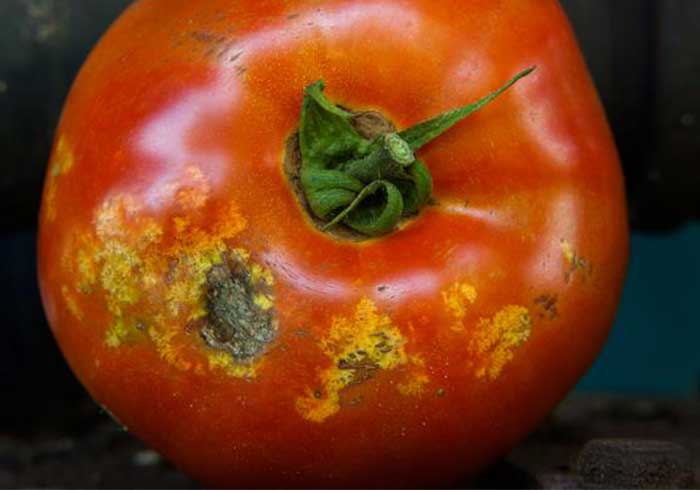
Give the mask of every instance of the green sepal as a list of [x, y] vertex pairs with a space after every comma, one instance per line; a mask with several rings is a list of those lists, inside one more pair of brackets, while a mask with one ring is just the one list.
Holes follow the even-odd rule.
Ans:
[[429, 171], [423, 162], [416, 159], [415, 152], [470, 115], [488, 104], [535, 69], [531, 68], [520, 73], [499, 89], [475, 103], [445, 113], [401, 132], [378, 136], [373, 140], [366, 139], [355, 130], [352, 124], [353, 114], [331, 103], [323, 93], [324, 83], [319, 81], [307, 87], [302, 107], [299, 135], [301, 158], [301, 186], [311, 210], [316, 217], [326, 222], [325, 229], [341, 223], [360, 233], [370, 236], [379, 236], [391, 232], [402, 218], [416, 213], [429, 202], [433, 191], [433, 181]]
[[521, 79], [527, 76], [535, 70], [534, 66], [519, 73], [504, 85], [502, 87], [476, 102], [460, 108], [446, 112], [434, 118], [418, 124], [400, 133], [400, 135], [410, 146], [413, 151], [417, 151], [425, 145], [441, 135], [458, 123], [490, 103], [510, 88]]
[[342, 221], [352, 229], [368, 236], [381, 236], [393, 230], [403, 214], [404, 207], [402, 195], [397, 187], [389, 181], [378, 180], [368, 185], [357, 197], [357, 205], [349, 207]]

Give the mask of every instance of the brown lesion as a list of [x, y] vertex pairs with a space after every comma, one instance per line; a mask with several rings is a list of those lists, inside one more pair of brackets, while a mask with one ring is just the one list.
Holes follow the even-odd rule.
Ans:
[[348, 383], [348, 386], [361, 384], [373, 378], [377, 373], [380, 368], [378, 364], [370, 359], [366, 351], [358, 350], [339, 360], [337, 367], [342, 371], [350, 371], [352, 376]]
[[534, 301], [535, 305], [539, 307], [540, 312], [539, 314], [540, 318], [548, 317], [551, 321], [555, 319], [560, 315], [557, 308], [558, 302], [558, 297], [555, 295], [545, 293], [537, 297]]
[[263, 307], [257, 298], [264, 297], [269, 298], [269, 285], [263, 280], [254, 281], [242, 260], [226, 255], [220, 264], [213, 266], [207, 274], [206, 307], [208, 314], [201, 330], [202, 337], [210, 347], [230, 354], [235, 361], [250, 361], [260, 356], [277, 335], [277, 322], [274, 308]]
[[569, 269], [565, 271], [565, 280], [567, 283], [570, 282], [574, 274], [578, 272], [582, 272], [584, 279], [588, 277], [593, 273], [592, 266], [589, 261], [584, 258], [574, 254], [574, 257], [570, 263]]
[[564, 276], [565, 282], [569, 283], [575, 273], [580, 272], [582, 273], [584, 279], [585, 279], [591, 276], [593, 272], [593, 267], [590, 261], [579, 254], [567, 240], [562, 240], [560, 244], [563, 256], [569, 267], [564, 272]]

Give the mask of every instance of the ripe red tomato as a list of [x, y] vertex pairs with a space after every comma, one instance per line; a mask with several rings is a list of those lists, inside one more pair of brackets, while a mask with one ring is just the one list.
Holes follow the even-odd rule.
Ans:
[[[65, 105], [46, 182], [41, 217], [39, 266], [43, 301], [52, 329], [69, 363], [91, 394], [128, 428], [191, 475], [214, 486], [430, 486], [450, 484], [492, 462], [532, 429], [586, 370], [601, 347], [613, 319], [627, 262], [628, 235], [622, 175], [606, 119], [566, 19], [556, 0], [292, 0], [281, 2], [253, 0], [145, 0], [135, 3], [108, 32], [85, 64]], [[484, 108], [422, 148], [406, 127], [481, 98], [530, 65], [538, 68]], [[373, 158], [385, 167], [365, 179], [352, 169]], [[327, 226], [345, 208], [342, 226]]]

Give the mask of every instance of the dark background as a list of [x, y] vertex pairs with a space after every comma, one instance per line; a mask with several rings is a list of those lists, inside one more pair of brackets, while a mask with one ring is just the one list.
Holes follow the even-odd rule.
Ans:
[[[578, 389], [638, 395], [697, 398], [700, 393], [700, 316], [696, 305], [700, 299], [700, 226], [697, 221], [700, 208], [700, 0], [564, 0], [609, 116], [621, 154], [627, 181], [633, 241], [630, 274], [615, 331], [602, 357]], [[37, 291], [35, 263], [35, 229], [42, 183], [54, 129], [71, 82], [94, 42], [130, 0], [0, 0], [0, 147], [2, 158], [0, 177], [0, 271], [0, 317], [4, 321], [0, 346], [0, 432], [33, 433], [40, 429], [53, 430], [57, 421], [78, 431], [86, 426], [83, 391], [66, 368], [46, 325]]]

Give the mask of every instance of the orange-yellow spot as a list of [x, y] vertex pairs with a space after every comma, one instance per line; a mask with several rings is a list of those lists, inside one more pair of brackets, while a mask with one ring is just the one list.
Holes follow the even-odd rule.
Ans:
[[149, 338], [153, 341], [160, 356], [169, 364], [182, 371], [187, 371], [192, 367], [192, 363], [183, 355], [183, 351], [186, 344], [178, 342], [176, 330], [165, 328], [162, 322], [156, 321], [157, 327], [152, 327], [148, 329]]
[[[209, 349], [199, 337], [188, 332], [188, 325], [206, 315], [206, 284], [208, 270], [221, 263], [229, 249], [229, 244], [248, 224], [233, 203], [219, 207], [205, 218], [197, 214], [189, 214], [168, 219], [155, 216], [131, 194], [109, 197], [96, 212], [94, 231], [78, 231], [67, 245], [63, 255], [63, 266], [75, 279], [75, 289], [85, 294], [101, 294], [106, 311], [112, 315], [113, 323], [105, 332], [105, 343], [113, 349], [122, 346], [127, 338], [150, 341], [162, 359], [177, 369], [206, 373], [206, 368], [225, 371], [232, 376], [253, 377], [256, 371], [249, 365], [238, 366], [229, 354], [228, 360]], [[200, 179], [201, 173], [191, 170], [194, 184], [175, 196], [181, 206], [196, 207], [203, 205], [207, 198], [208, 184]], [[253, 266], [262, 280], [272, 279], [272, 273], [260, 265], [249, 264], [251, 275]], [[266, 295], [258, 300], [266, 305], [273, 302], [272, 295]], [[137, 335], [139, 325], [148, 335]], [[141, 325], [140, 319], [147, 319], [148, 327]]]
[[183, 181], [176, 192], [176, 199], [181, 208], [185, 210], [198, 209], [204, 206], [208, 199], [211, 189], [210, 184], [199, 167], [192, 165], [185, 168], [185, 177]]
[[246, 379], [251, 379], [256, 377], [258, 367], [260, 363], [239, 363], [234, 361], [230, 354], [224, 352], [210, 351], [207, 355], [209, 368], [212, 370], [222, 370], [228, 375], [232, 377]]
[[402, 395], [409, 396], [418, 396], [423, 394], [425, 390], [425, 386], [429, 383], [429, 377], [422, 373], [420, 373], [413, 376], [406, 381], [397, 385], [397, 389]]
[[568, 268], [565, 272], [565, 279], [568, 283], [572, 275], [579, 270], [583, 272], [585, 277], [591, 274], [592, 268], [590, 264], [586, 259], [579, 255], [571, 244], [571, 243], [564, 239], [560, 241], [560, 246], [562, 253], [562, 255], [568, 266]]
[[563, 240], [560, 242], [560, 246], [562, 254], [566, 261], [571, 264], [573, 263], [576, 255], [572, 246], [567, 240]]
[[56, 200], [58, 188], [58, 181], [59, 177], [68, 173], [73, 168], [75, 159], [73, 151], [65, 136], [61, 135], [58, 141], [52, 158], [49, 167], [49, 173], [47, 183], [47, 189], [45, 199], [46, 218], [50, 221], [55, 220], [57, 214], [56, 205]]
[[82, 311], [78, 305], [75, 297], [68, 286], [63, 285], [61, 289], [63, 298], [65, 302], [67, 308], [70, 313], [77, 319], [83, 321], [84, 315]]
[[451, 328], [456, 331], [462, 331], [464, 328], [463, 321], [467, 313], [469, 306], [475, 302], [477, 298], [477, 291], [471, 284], [456, 282], [442, 293], [443, 302], [455, 320]]
[[469, 345], [469, 350], [474, 358], [475, 375], [480, 378], [495, 379], [499, 376], [504, 368], [514, 357], [515, 350], [530, 338], [532, 325], [530, 314], [526, 307], [511, 305], [502, 309], [491, 318], [482, 318], [478, 324]]
[[379, 313], [374, 302], [366, 298], [360, 301], [352, 317], [334, 317], [329, 333], [318, 345], [331, 362], [331, 367], [320, 373], [320, 381], [324, 389], [320, 395], [309, 388], [304, 396], [297, 398], [296, 408], [305, 419], [315, 422], [322, 422], [339, 411], [341, 404], [341, 392], [352, 385], [362, 383], [368, 380], [381, 370], [390, 370], [407, 363], [408, 359], [404, 349], [405, 339], [401, 333], [388, 316]]
[[106, 345], [111, 348], [119, 348], [129, 335], [129, 331], [124, 322], [122, 318], [118, 318], [112, 327], [109, 328], [106, 333], [105, 340]]
[[252, 282], [255, 283], [262, 281], [269, 286], [274, 286], [274, 278], [270, 270], [265, 268], [258, 264], [253, 264], [250, 269], [251, 279]]

